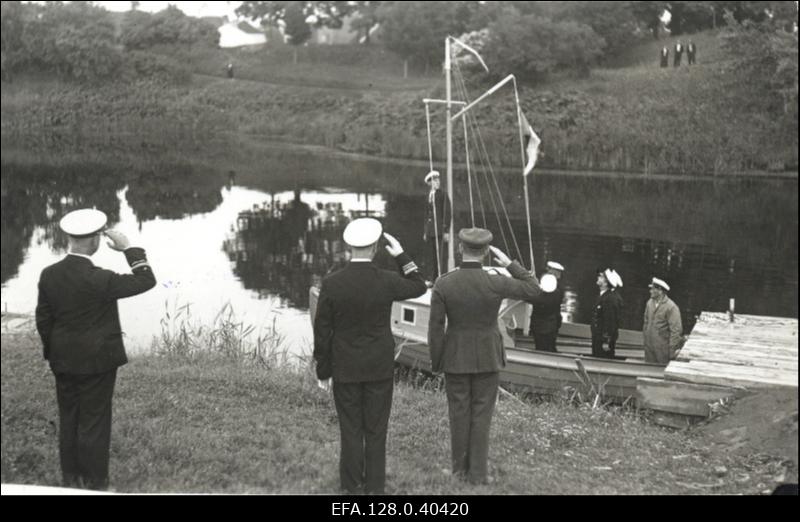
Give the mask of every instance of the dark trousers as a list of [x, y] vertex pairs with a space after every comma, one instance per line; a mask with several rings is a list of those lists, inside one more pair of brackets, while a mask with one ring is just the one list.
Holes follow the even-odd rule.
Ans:
[[431, 281], [435, 281], [440, 274], [439, 267], [441, 267], [441, 273], [447, 272], [448, 260], [448, 243], [443, 241], [441, 234], [439, 237], [439, 246], [438, 267], [437, 263], [436, 241], [433, 237], [429, 237], [426, 242], [426, 260], [428, 272], [431, 274]]
[[385, 487], [385, 449], [393, 392], [393, 378], [378, 381], [351, 383], [333, 382], [334, 400], [339, 420], [341, 441], [340, 464], [340, 480], [342, 489], [350, 493], [357, 493], [361, 492], [383, 494]]
[[109, 457], [112, 414], [112, 400], [116, 376], [116, 369], [104, 373], [86, 375], [64, 374], [55, 374], [57, 398], [59, 410], [59, 450], [63, 484], [67, 487], [84, 487], [90, 489], [108, 489]]
[[497, 397], [499, 378], [498, 372], [472, 374], [457, 374], [447, 373], [445, 383], [448, 405], [451, 436], [452, 473], [457, 476], [465, 476], [472, 484], [486, 483], [488, 478], [488, 454], [490, 425]]
[[617, 337], [616, 335], [609, 337], [607, 342], [609, 350], [607, 351], [603, 350], [604, 338], [598, 335], [592, 335], [592, 356], [600, 358], [615, 359], [615, 348]]
[[551, 333], [540, 334], [535, 332], [531, 332], [531, 334], [534, 338], [535, 344], [535, 349], [538, 351], [553, 352], [553, 353], [557, 352], [556, 346], [557, 332]]

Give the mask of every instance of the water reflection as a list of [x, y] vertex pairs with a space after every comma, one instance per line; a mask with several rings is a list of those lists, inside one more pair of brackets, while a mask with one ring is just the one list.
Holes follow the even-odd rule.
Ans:
[[[278, 316], [278, 327], [309, 339], [308, 289], [314, 280], [347, 261], [340, 235], [349, 220], [362, 215], [376, 215], [425, 270], [422, 235], [426, 188], [422, 180], [427, 167], [322, 155], [276, 147], [231, 147], [202, 151], [187, 157], [154, 153], [47, 152], [7, 154], [4, 143], [2, 170], [2, 268], [3, 300], [12, 311], [33, 311], [39, 270], [62, 255], [67, 243], [55, 226], [60, 215], [77, 207], [94, 206], [106, 212], [115, 225], [139, 238], [147, 248], [161, 285], [136, 301], [136, 306], [122, 305], [126, 331], [143, 345], [155, 333], [166, 303], [192, 304], [196, 318], [212, 317], [228, 301], [242, 318], [256, 325]], [[540, 175], [531, 180], [534, 255], [538, 269], [550, 258], [565, 264], [566, 311], [576, 322], [587, 322], [597, 293], [594, 271], [598, 266], [614, 266], [624, 279], [623, 328], [640, 328], [649, 279], [655, 274], [672, 284], [671, 296], [681, 308], [688, 329], [702, 310], [723, 311], [734, 296], [740, 313], [797, 317], [797, 182], [709, 182]], [[510, 225], [492, 213], [487, 199], [476, 210], [476, 224], [493, 230], [499, 247], [528, 263], [528, 247], [519, 175], [498, 177], [510, 217]], [[455, 228], [472, 225], [464, 173], [456, 171]], [[101, 251], [96, 264], [120, 270], [127, 268], [117, 254]], [[375, 262], [392, 268], [391, 258], [381, 250]]]
[[245, 288], [257, 290], [260, 296], [271, 294], [278, 295], [294, 307], [308, 309], [308, 289], [316, 279], [346, 264], [347, 251], [341, 238], [344, 228], [352, 219], [365, 216], [384, 218], [384, 204], [381, 197], [367, 194], [337, 194], [314, 192], [302, 194], [307, 203], [301, 199], [301, 191], [296, 189], [287, 203], [287, 194], [272, 194], [269, 200], [239, 213], [231, 235], [225, 242], [223, 247], [234, 266], [234, 272], [241, 280]]

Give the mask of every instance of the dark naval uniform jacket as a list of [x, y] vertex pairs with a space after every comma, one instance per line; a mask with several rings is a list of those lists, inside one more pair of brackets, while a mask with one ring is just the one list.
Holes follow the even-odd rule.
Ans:
[[436, 219], [434, 221], [434, 206], [430, 200], [430, 195], [425, 207], [425, 212], [424, 233], [427, 240], [432, 242], [437, 236], [441, 242], [444, 234], [449, 232], [451, 217], [451, 203], [448, 197], [442, 189], [437, 189], [434, 194]]
[[564, 291], [559, 281], [555, 291], [548, 293], [542, 292], [540, 296], [535, 299], [530, 301], [533, 306], [531, 317], [530, 329], [532, 333], [539, 335], [549, 335], [557, 333], [562, 323], [561, 306], [564, 296]]
[[318, 379], [326, 379], [332, 376], [335, 382], [361, 382], [382, 380], [393, 377], [394, 352], [395, 344], [391, 329], [391, 308], [393, 302], [420, 296], [425, 293], [427, 287], [415, 264], [407, 254], [402, 253], [395, 259], [403, 273], [381, 269], [371, 262], [351, 262], [344, 268], [324, 278], [322, 282], [314, 325], [314, 358], [317, 362]]
[[38, 331], [43, 343], [44, 355], [54, 373], [73, 374], [99, 374], [116, 368], [127, 363], [118, 311], [117, 300], [143, 293], [155, 286], [156, 281], [142, 248], [131, 247], [123, 251], [132, 270], [132, 274], [120, 274], [94, 266], [91, 260], [81, 256], [70, 254], [60, 261], [44, 269], [40, 275], [36, 323]]
[[476, 262], [464, 262], [459, 268], [441, 276], [433, 287], [428, 337], [433, 371], [458, 374], [496, 372], [505, 366], [505, 352], [498, 324], [498, 312], [504, 298], [514, 298], [522, 300], [530, 300], [539, 296], [542, 292], [535, 277], [514, 260], [507, 268], [513, 278], [483, 270], [482, 265]]
[[616, 340], [618, 336], [621, 309], [623, 304], [621, 296], [614, 289], [609, 289], [598, 297], [593, 311], [591, 325], [590, 325], [592, 336], [599, 338], [608, 338], [612, 341]]

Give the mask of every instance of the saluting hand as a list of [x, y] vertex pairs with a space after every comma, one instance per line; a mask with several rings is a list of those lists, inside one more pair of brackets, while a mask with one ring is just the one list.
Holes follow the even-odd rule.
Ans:
[[506, 267], [510, 265], [512, 261], [506, 254], [499, 249], [493, 246], [489, 246], [490, 250], [494, 256], [495, 261], [502, 267]]
[[384, 232], [383, 235], [389, 244], [385, 247], [387, 251], [392, 257], [396, 257], [403, 253], [403, 249], [401, 245], [398, 240], [391, 235]]
[[108, 238], [107, 245], [112, 249], [118, 251], [123, 251], [130, 247], [130, 243], [128, 239], [125, 235], [118, 231], [114, 230], [105, 230], [104, 235]]

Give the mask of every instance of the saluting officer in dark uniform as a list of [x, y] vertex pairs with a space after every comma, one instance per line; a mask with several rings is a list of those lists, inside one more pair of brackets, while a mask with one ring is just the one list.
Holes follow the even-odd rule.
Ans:
[[426, 285], [415, 264], [403, 250], [399, 242], [388, 234], [382, 234], [388, 242], [386, 249], [395, 259], [402, 273], [381, 269], [372, 263], [382, 231], [381, 223], [371, 218], [361, 218], [349, 223], [343, 234], [344, 241], [351, 248], [352, 258], [346, 267], [325, 277], [322, 282], [314, 325], [314, 356], [318, 378], [324, 380], [332, 377], [334, 400], [340, 425], [341, 447], [339, 472], [342, 489], [349, 493], [383, 493], [385, 486], [385, 448], [393, 391], [394, 342], [390, 318], [392, 302], [420, 296], [426, 291]]
[[[537, 279], [517, 262], [513, 262], [500, 250], [489, 246], [493, 236], [487, 229], [472, 228], [459, 231], [460, 247], [463, 259], [459, 268], [441, 276], [433, 286], [428, 336], [433, 372], [444, 372], [450, 424], [453, 475], [466, 477], [471, 483], [486, 483], [488, 479], [488, 452], [490, 425], [497, 396], [500, 369], [505, 366], [505, 351], [498, 325], [498, 311], [504, 297], [529, 300], [537, 297], [541, 292]], [[482, 263], [490, 248], [498, 264], [507, 268], [513, 278], [497, 273], [483, 270]]]
[[615, 358], [615, 347], [618, 336], [621, 309], [623, 304], [622, 298], [616, 290], [622, 286], [621, 277], [613, 270], [607, 269], [597, 271], [597, 284], [600, 290], [600, 294], [595, 304], [592, 316], [591, 328], [592, 340], [592, 356], [611, 359]]
[[564, 291], [560, 281], [564, 268], [560, 263], [549, 261], [547, 265], [547, 273], [543, 275], [540, 284], [543, 291], [541, 295], [530, 302], [533, 306], [530, 324], [530, 335], [534, 337], [536, 351], [557, 352], [556, 343], [558, 332], [562, 323], [561, 306], [564, 295]]
[[[112, 415], [112, 400], [117, 368], [127, 362], [116, 300], [143, 293], [153, 287], [156, 281], [142, 248], [131, 247], [127, 238], [121, 233], [111, 230], [103, 232], [107, 219], [104, 213], [92, 208], [70, 212], [60, 222], [61, 229], [69, 235], [70, 251], [64, 259], [44, 269], [41, 274], [36, 312], [36, 325], [43, 344], [44, 356], [55, 376], [59, 416], [59, 452], [64, 487], [108, 488], [109, 453]], [[90, 257], [99, 248], [101, 231], [110, 241], [111, 249], [124, 252], [133, 274], [120, 274], [94, 266]]]
[[425, 208], [425, 216], [423, 240], [426, 244], [426, 263], [433, 282], [439, 275], [440, 268], [445, 269], [448, 265], [448, 255], [449, 233], [451, 218], [451, 203], [448, 197], [440, 187], [440, 175], [438, 171], [430, 171], [425, 178], [425, 182], [430, 187]]

